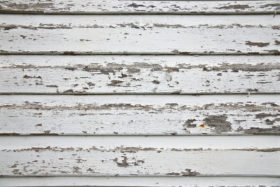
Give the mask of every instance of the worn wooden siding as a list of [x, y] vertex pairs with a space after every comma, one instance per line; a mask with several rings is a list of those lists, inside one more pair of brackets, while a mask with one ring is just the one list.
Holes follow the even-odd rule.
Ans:
[[278, 16], [266, 15], [225, 15], [221, 16], [213, 15], [209, 16], [201, 15], [185, 16], [179, 15], [115, 15], [64, 15], [60, 16], [54, 15], [1, 15], [0, 26], [0, 54], [110, 54], [280, 54], [279, 38], [280, 20]]
[[205, 134], [212, 135], [244, 135], [265, 134], [280, 135], [280, 97], [273, 95], [262, 96], [258, 95], [250, 96], [218, 96], [214, 95], [210, 96], [136, 96], [132, 95], [128, 96], [110, 96], [105, 96], [1, 96], [0, 106], [2, 125], [0, 128], [0, 134], [7, 135], [201, 135]]
[[164, 187], [185, 186], [197, 186], [201, 187], [218, 186], [225, 186], [226, 183], [229, 186], [279, 186], [279, 178], [275, 177], [178, 177], [174, 176], [170, 177], [141, 177], [136, 177], [14, 177], [4, 178], [1, 180], [1, 184], [7, 186], [17, 186], [19, 183], [23, 186], [75, 186], [79, 184], [82, 186], [110, 186], [114, 183], [114, 186], [131, 186], [132, 183], [134, 187], [135, 186], [159, 187], [166, 186]]
[[95, 0], [2, 0], [0, 4], [0, 179], [0, 186], [275, 186], [280, 186], [280, 36], [279, 1], [184, 1], [162, 0], [153, 1], [131, 0]]
[[247, 1], [243, 0], [231, 1], [185, 1], [163, 0], [149, 1], [131, 0], [127, 1], [117, 0], [93, 0], [95, 1], [87, 0], [35, 0], [31, 1], [21, 0], [5, 0], [1, 2], [0, 13], [7, 13], [48, 14], [275, 14], [279, 12], [280, 3], [276, 1], [269, 1], [265, 0], [259, 1]]
[[226, 176], [230, 175], [235, 176], [279, 176], [280, 168], [280, 154], [279, 149], [280, 137], [253, 137], [191, 137], [187, 138], [183, 137], [133, 137], [128, 137], [15, 137], [12, 139], [9, 137], [0, 137], [2, 145], [0, 163], [1, 168], [0, 175], [11, 176], [19, 176], [23, 175], [32, 176], [119, 176], [221, 176]]
[[148, 93], [149, 94], [180, 94], [207, 93], [211, 94], [216, 93], [280, 93], [280, 60], [279, 56], [161, 56], [91, 56], [4, 56], [0, 56], [0, 93], [20, 93], [83, 94], [121, 93], [140, 94]]

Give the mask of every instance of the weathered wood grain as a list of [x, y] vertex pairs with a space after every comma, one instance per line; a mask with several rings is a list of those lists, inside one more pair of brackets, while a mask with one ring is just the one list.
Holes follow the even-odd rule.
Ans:
[[280, 54], [279, 36], [280, 20], [278, 16], [265, 15], [229, 16], [215, 16], [149, 15], [134, 16], [120, 15], [111, 16], [107, 15], [92, 16], [80, 15], [57, 16], [53, 15], [1, 15], [0, 24], [0, 54]]
[[251, 186], [249, 187], [258, 186], [272, 186], [276, 187], [279, 186], [279, 178], [273, 177], [177, 177], [174, 176], [170, 177], [0, 177], [0, 184], [4, 186], [37, 186], [84, 186], [120, 186], [125, 187], [133, 185], [139, 187], [179, 187], [207, 187], [211, 186], [215, 187], [224, 186]]
[[252, 137], [143, 137], [0, 137], [0, 175], [5, 176], [135, 176], [233, 176], [279, 176], [280, 170], [280, 136], [258, 137], [251, 136]]
[[41, 14], [251, 14], [261, 14], [268, 13], [273, 14], [280, 10], [280, 4], [278, 0], [271, 1], [143, 1], [131, 0], [127, 1], [115, 0], [93, 0], [95, 1], [87, 0], [6, 0], [0, 1], [0, 13], [25, 13], [32, 14], [30, 13]]
[[0, 134], [5, 135], [80, 135], [84, 136], [89, 135], [206, 135], [250, 135], [271, 134], [280, 135], [280, 99], [279, 95], [260, 95], [246, 96], [238, 95], [234, 96], [230, 95], [224, 96], [215, 95], [211, 96], [161, 96], [157, 95], [153, 96], [108, 96], [21, 96], [0, 96]]
[[205, 93], [246, 93], [250, 92], [265, 93], [280, 93], [280, 56], [20, 56], [0, 56], [0, 93], [45, 93], [68, 94], [80, 94], [125, 93], [150, 93], [148, 94], [163, 93], [167, 94], [174, 93], [182, 94]]

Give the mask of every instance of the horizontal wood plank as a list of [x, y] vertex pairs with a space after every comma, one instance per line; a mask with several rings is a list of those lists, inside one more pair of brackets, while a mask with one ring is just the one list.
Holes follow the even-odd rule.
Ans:
[[5, 176], [279, 176], [280, 171], [280, 136], [260, 137], [242, 137], [133, 137], [0, 137], [0, 175]]
[[277, 0], [271, 1], [220, 1], [151, 1], [144, 1], [130, 0], [126, 1], [116, 0], [93, 0], [95, 1], [87, 0], [7, 0], [0, 2], [0, 13], [25, 13], [32, 14], [30, 13], [41, 14], [251, 14], [261, 14], [266, 13], [275, 14], [279, 10], [280, 4]]
[[278, 16], [265, 15], [227, 16], [189, 16], [175, 15], [171, 16], [163, 15], [129, 15], [101, 15], [97, 16], [75, 15], [62, 16], [48, 15], [1, 15], [0, 24], [0, 54], [280, 54], [279, 35], [280, 20]]
[[139, 187], [173, 187], [177, 186], [184, 187], [195, 187], [224, 186], [279, 186], [279, 178], [273, 177], [177, 177], [171, 176], [173, 177], [0, 177], [0, 184], [4, 186], [37, 186], [35, 187], [42, 186], [111, 186], [132, 187], [130, 186]]
[[246, 93], [250, 92], [263, 93], [280, 93], [280, 56], [19, 56], [0, 56], [0, 93], [36, 93], [69, 94], [76, 94], [131, 93], [153, 94], [160, 93], [168, 94], [175, 93], [181, 94], [224, 93]]
[[166, 96], [162, 95], [150, 96], [108, 96], [25, 96], [0, 96], [0, 117], [1, 121], [0, 134], [5, 135], [79, 135], [83, 136], [90, 135], [206, 135], [258, 135], [262, 134], [273, 135], [280, 135], [280, 99], [279, 95], [262, 95], [246, 96], [238, 95], [234, 96], [230, 95], [224, 96], [215, 95], [211, 96]]

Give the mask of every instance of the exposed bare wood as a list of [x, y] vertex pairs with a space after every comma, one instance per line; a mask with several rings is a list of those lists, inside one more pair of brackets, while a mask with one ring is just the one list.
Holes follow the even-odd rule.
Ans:
[[177, 15], [169, 16], [165, 15], [127, 16], [123, 15], [113, 16], [106, 15], [92, 16], [83, 16], [79, 15], [73, 16], [35, 15], [1, 15], [0, 24], [0, 54], [109, 54], [280, 54], [280, 45], [275, 41], [279, 41], [279, 36], [280, 20], [278, 16], [263, 15], [249, 16], [181, 16]]
[[87, 0], [2, 0], [0, 3], [0, 13], [25, 13], [32, 14], [30, 13], [41, 14], [251, 14], [261, 14], [266, 13], [275, 14], [279, 10], [280, 4], [278, 0], [270, 1], [218, 1], [148, 1], [144, 1], [130, 0], [126, 1], [116, 0], [93, 0], [95, 1]]
[[0, 133], [3, 135], [201, 135], [205, 134], [214, 135], [243, 135], [266, 134], [280, 134], [280, 100], [279, 95], [233, 96], [154, 96], [130, 96], [0, 96], [0, 114], [1, 122]]
[[168, 137], [87, 137], [11, 137], [0, 137], [0, 175], [7, 176], [112, 176], [220, 176], [279, 176], [280, 168], [280, 137], [276, 136], [272, 137]]
[[276, 56], [11, 56], [0, 56], [0, 93], [46, 93], [69, 94], [132, 93], [178, 93], [182, 94], [197, 93], [247, 93], [251, 92], [264, 93], [280, 93], [280, 57]]

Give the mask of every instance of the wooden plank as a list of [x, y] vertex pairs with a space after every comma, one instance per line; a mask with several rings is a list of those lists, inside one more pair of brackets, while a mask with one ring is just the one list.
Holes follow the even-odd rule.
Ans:
[[171, 177], [4, 177], [0, 178], [0, 184], [4, 186], [43, 186], [120, 186], [125, 187], [123, 186], [152, 187], [172, 187], [176, 186], [187, 187], [192, 187], [227, 186], [279, 186], [279, 178], [267, 177], [176, 177]]
[[234, 96], [230, 95], [194, 96], [167, 96], [163, 95], [147, 96], [124, 95], [120, 96], [34, 96], [0, 96], [0, 116], [1, 122], [0, 131], [1, 135], [80, 135], [84, 136], [89, 135], [206, 135], [236, 135], [271, 134], [280, 135], [280, 99], [279, 95], [258, 95], [246, 96], [238, 95]]
[[0, 93], [42, 93], [65, 94], [80, 94], [127, 93], [150, 93], [148, 94], [163, 93], [167, 94], [174, 93], [182, 94], [205, 93], [246, 93], [250, 92], [265, 93], [280, 93], [280, 56], [20, 56], [9, 56], [0, 56]]
[[5, 176], [136, 176], [245, 176], [275, 176], [279, 177], [280, 169], [280, 137], [276, 136], [224, 137], [133, 137], [129, 136], [127, 137], [0, 137], [0, 175]]
[[127, 1], [115, 0], [97, 0], [93, 1], [89, 0], [7, 0], [0, 2], [0, 13], [21, 13], [52, 14], [251, 14], [260, 14], [267, 13], [274, 14], [279, 10], [280, 4], [277, 0], [271, 1], [220, 1], [149, 1], [143, 1], [131, 0]]
[[53, 15], [1, 15], [0, 24], [0, 54], [280, 54], [279, 35], [280, 20], [277, 16], [265, 15], [229, 16], [215, 16], [149, 15], [134, 16], [120, 15], [111, 16], [107, 15], [92, 16], [80, 15], [57, 16]]

